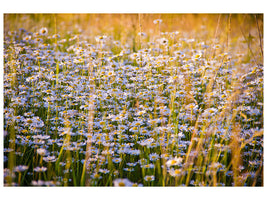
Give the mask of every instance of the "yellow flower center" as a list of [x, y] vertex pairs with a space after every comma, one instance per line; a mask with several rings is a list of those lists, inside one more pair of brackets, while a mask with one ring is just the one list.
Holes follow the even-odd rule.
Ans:
[[177, 162], [174, 160], [172, 160], [171, 163], [173, 165]]
[[124, 182], [121, 182], [118, 184], [120, 187], [124, 187], [125, 185], [125, 183]]

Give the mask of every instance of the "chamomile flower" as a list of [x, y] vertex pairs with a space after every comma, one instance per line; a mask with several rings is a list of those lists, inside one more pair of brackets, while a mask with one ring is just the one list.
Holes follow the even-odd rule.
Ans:
[[55, 156], [46, 156], [48, 157], [43, 157], [43, 160], [46, 162], [56, 162], [56, 160], [57, 160]]
[[155, 24], [161, 24], [163, 20], [161, 19], [156, 19], [152, 22]]
[[182, 170], [180, 169], [176, 169], [170, 168], [169, 171], [168, 171], [171, 176], [175, 177], [182, 176]]
[[19, 165], [15, 167], [14, 170], [16, 172], [23, 172], [27, 170], [28, 170], [29, 167], [24, 165]]
[[40, 35], [44, 36], [48, 34], [48, 29], [45, 27], [44, 27], [40, 29], [40, 32], [39, 30]]
[[48, 152], [47, 149], [42, 148], [38, 148], [40, 149], [37, 149], [37, 153], [42, 156], [46, 156]]
[[161, 38], [159, 41], [160, 44], [163, 45], [168, 45], [168, 39], [164, 38]]
[[130, 180], [126, 179], [115, 179], [113, 182], [113, 183], [115, 187], [131, 187], [133, 184]]
[[149, 157], [151, 161], [155, 161], [159, 159], [159, 155], [156, 153], [153, 153], [149, 154]]
[[35, 167], [34, 170], [36, 172], [44, 172], [48, 169], [47, 168], [43, 166], [41, 167]]
[[166, 166], [168, 167], [180, 165], [182, 164], [183, 159], [180, 157], [177, 158], [176, 156], [175, 158], [171, 159], [170, 159], [166, 162]]
[[91, 175], [91, 178], [96, 180], [101, 179], [102, 179], [102, 177], [99, 173], [95, 172], [95, 173]]
[[95, 37], [96, 42], [104, 42], [107, 38], [108, 37], [104, 35], [100, 35], [100, 36]]
[[148, 175], [144, 177], [144, 180], [148, 182], [151, 182], [155, 180], [155, 176], [153, 175], [148, 176], [150, 175]]
[[120, 158], [114, 158], [111, 160], [115, 163], [119, 163], [123, 160]]
[[110, 172], [110, 170], [106, 169], [99, 169], [99, 172], [105, 174], [111, 173]]

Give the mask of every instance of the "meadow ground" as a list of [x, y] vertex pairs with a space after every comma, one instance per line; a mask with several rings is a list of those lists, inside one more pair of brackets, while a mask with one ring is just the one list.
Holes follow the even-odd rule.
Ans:
[[4, 114], [4, 186], [263, 186], [263, 14], [4, 14]]

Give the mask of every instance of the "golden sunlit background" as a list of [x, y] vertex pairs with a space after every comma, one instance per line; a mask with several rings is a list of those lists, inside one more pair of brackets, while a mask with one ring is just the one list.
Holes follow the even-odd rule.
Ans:
[[[21, 28], [34, 32], [46, 26], [51, 34], [60, 33], [62, 36], [68, 32], [79, 33], [86, 37], [90, 42], [94, 42], [95, 35], [105, 34], [111, 36], [116, 40], [121, 41], [123, 45], [128, 42], [131, 45], [138, 41], [138, 32], [143, 32], [147, 35], [146, 40], [147, 41], [156, 36], [161, 32], [169, 32], [178, 31], [182, 34], [186, 33], [187, 38], [193, 38], [197, 35], [198, 40], [206, 41], [212, 39], [221, 44], [230, 44], [232, 49], [247, 48], [249, 57], [253, 56], [258, 62], [262, 63], [263, 53], [263, 14], [170, 14], [135, 14], [61, 14], [41, 14], [4, 14], [4, 33]], [[152, 22], [156, 19], [162, 19], [163, 21], [160, 25], [160, 29]]]

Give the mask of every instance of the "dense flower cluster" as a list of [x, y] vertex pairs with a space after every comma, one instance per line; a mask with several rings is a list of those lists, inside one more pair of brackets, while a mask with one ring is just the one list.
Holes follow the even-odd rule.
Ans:
[[[224, 47], [211, 41], [204, 42], [190, 38], [178, 32], [163, 33], [152, 41], [142, 43], [142, 48], [134, 52], [130, 45], [124, 44], [106, 35], [95, 36], [95, 42], [91, 43], [81, 36], [69, 33], [63, 39], [59, 34], [51, 35], [46, 27], [34, 33], [21, 29], [16, 32], [9, 32], [4, 39], [4, 176], [6, 185], [16, 185], [20, 184], [38, 186], [77, 185], [151, 186], [190, 185], [252, 185], [254, 180], [261, 184], [260, 174], [263, 164], [263, 66], [240, 62], [244, 54], [236, 54], [224, 51]], [[163, 21], [158, 19], [153, 22], [159, 25]], [[214, 52], [214, 56], [210, 58], [208, 52]]]

